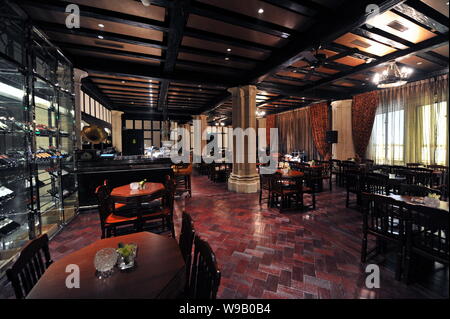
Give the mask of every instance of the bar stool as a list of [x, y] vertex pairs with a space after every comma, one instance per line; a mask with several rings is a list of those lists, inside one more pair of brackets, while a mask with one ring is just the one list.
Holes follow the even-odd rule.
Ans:
[[177, 164], [179, 165], [174, 165], [173, 169], [175, 178], [176, 179], [177, 191], [186, 191], [189, 193], [189, 197], [192, 197], [191, 179], [192, 171], [192, 164]]

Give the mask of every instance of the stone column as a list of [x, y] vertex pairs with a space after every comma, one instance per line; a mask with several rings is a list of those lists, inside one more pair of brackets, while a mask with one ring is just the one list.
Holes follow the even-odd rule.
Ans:
[[124, 114], [124, 112], [113, 110], [111, 112], [112, 138], [112, 142], [117, 152], [122, 152], [122, 114]]
[[[244, 163], [237, 163], [236, 136], [233, 135], [233, 170], [228, 181], [228, 190], [235, 191], [241, 193], [256, 193], [259, 189], [259, 176], [256, 170], [256, 114], [256, 87], [252, 85], [232, 88], [228, 90], [232, 95], [232, 123], [233, 129], [240, 128], [245, 131], [246, 129], [251, 128], [255, 130], [255, 134], [254, 138], [244, 138], [243, 150], [239, 150], [244, 153]], [[248, 156], [255, 154], [254, 160]]]
[[82, 86], [81, 81], [84, 78], [88, 76], [88, 73], [75, 67], [73, 71], [74, 73], [75, 107], [75, 125], [74, 129], [75, 133], [75, 148], [82, 150], [81, 124], [81, 99], [82, 95], [81, 86]]
[[193, 154], [194, 156], [194, 160], [197, 164], [201, 162], [201, 156], [204, 156], [203, 152], [204, 152], [207, 143], [206, 138], [207, 120], [207, 116], [205, 115], [197, 115], [193, 117], [194, 123], [194, 144], [193, 146], [194, 150]]

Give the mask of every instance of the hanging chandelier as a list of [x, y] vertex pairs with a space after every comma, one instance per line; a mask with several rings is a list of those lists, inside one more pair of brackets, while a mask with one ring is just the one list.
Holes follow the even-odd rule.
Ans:
[[377, 85], [378, 88], [389, 88], [402, 86], [408, 82], [407, 80], [413, 71], [411, 68], [403, 67], [401, 70], [398, 66], [395, 61], [390, 61], [388, 66], [386, 70], [381, 73], [376, 73], [373, 78], [373, 82]]
[[257, 109], [255, 113], [257, 118], [261, 118], [265, 116], [266, 112], [262, 110]]

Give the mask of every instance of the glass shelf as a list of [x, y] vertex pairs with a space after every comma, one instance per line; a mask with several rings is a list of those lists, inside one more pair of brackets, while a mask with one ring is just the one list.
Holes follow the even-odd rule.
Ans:
[[[8, 9], [8, 4], [1, 3], [2, 13], [0, 20], [0, 30], [2, 34], [0, 41], [0, 251], [18, 249], [28, 240], [44, 232], [52, 236], [76, 215], [78, 207], [77, 179], [74, 170], [74, 103], [73, 68], [69, 61], [39, 33], [19, 17], [8, 16], [14, 12]], [[27, 52], [30, 59], [24, 59]]]

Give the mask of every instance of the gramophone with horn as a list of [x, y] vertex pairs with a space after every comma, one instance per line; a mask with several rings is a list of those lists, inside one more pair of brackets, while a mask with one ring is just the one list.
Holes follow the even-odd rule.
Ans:
[[88, 141], [93, 144], [99, 144], [106, 141], [108, 136], [108, 135], [104, 129], [95, 125], [84, 126], [81, 132], [82, 137], [86, 139]]

